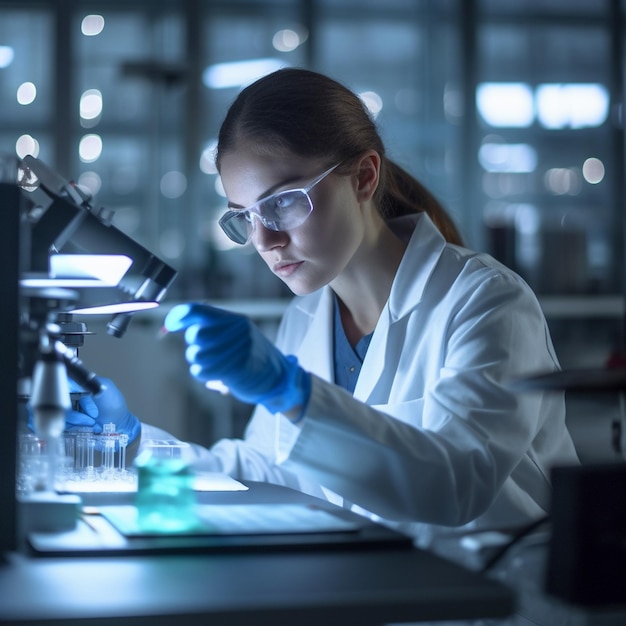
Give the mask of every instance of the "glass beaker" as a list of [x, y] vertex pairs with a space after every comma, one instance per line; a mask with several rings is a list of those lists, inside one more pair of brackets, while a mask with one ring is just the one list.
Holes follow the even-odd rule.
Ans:
[[179, 456], [175, 456], [168, 446], [156, 446], [147, 448], [134, 460], [137, 471], [138, 487], [136, 498], [138, 528], [142, 531], [161, 534], [178, 533], [197, 529], [200, 525], [196, 510], [197, 502], [194, 486], [194, 475], [188, 462]]

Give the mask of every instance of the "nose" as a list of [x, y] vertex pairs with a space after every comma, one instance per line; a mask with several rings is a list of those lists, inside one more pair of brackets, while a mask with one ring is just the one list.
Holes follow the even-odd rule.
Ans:
[[252, 242], [255, 248], [260, 252], [271, 250], [271, 249], [284, 246], [288, 241], [288, 234], [284, 231], [276, 231], [266, 228], [258, 218], [255, 222], [255, 226], [252, 235]]

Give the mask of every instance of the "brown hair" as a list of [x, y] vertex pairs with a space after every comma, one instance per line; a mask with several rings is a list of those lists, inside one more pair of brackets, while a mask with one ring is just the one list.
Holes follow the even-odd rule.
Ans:
[[284, 149], [300, 156], [329, 160], [329, 164], [342, 163], [337, 172], [346, 168], [351, 160], [372, 149], [379, 153], [381, 160], [380, 181], [375, 198], [379, 210], [384, 219], [423, 211], [428, 214], [448, 242], [462, 244], [462, 239], [451, 218], [431, 192], [412, 176], [385, 155], [385, 148], [374, 122], [359, 97], [343, 85], [324, 75], [306, 69], [286, 68], [267, 75], [245, 88], [230, 107], [220, 129], [216, 161], [219, 170], [221, 156], [234, 148], [239, 140], [247, 140], [261, 153], [272, 154]]

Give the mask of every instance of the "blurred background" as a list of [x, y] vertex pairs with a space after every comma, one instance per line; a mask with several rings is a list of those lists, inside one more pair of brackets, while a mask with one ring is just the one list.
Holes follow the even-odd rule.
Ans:
[[[540, 296], [563, 367], [603, 367], [611, 354], [623, 348], [625, 275], [624, 133], [623, 129], [625, 0], [136, 0], [25, 0], [0, 2], [0, 152], [36, 156], [92, 193], [97, 204], [115, 211], [114, 224], [180, 270], [166, 303], [154, 315], [137, 316], [123, 340], [101, 333], [106, 320], [93, 319], [80, 357], [100, 374], [114, 378], [137, 414], [181, 437], [208, 444], [220, 437], [240, 434], [251, 408], [200, 388], [188, 378], [179, 337], [155, 338], [167, 305], [179, 300], [208, 299], [253, 316], [271, 336], [290, 293], [249, 248], [233, 248], [216, 225], [226, 203], [212, 157], [220, 121], [241, 87], [282, 66], [303, 66], [326, 73], [358, 92], [376, 119], [390, 156], [424, 182], [450, 211], [470, 247], [489, 252], [523, 275]], [[584, 457], [612, 457], [611, 426], [618, 410], [616, 397], [581, 398], [571, 404], [570, 419]]]

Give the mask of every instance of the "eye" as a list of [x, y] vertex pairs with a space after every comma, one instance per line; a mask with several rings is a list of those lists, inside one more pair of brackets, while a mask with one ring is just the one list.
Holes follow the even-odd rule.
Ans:
[[252, 221], [252, 215], [247, 211], [233, 211], [229, 219], [233, 222], [240, 223], [247, 223]]
[[298, 194], [291, 192], [283, 192], [275, 195], [271, 200], [271, 206], [269, 208], [279, 216], [289, 210], [297, 204], [298, 198], [297, 199]]

